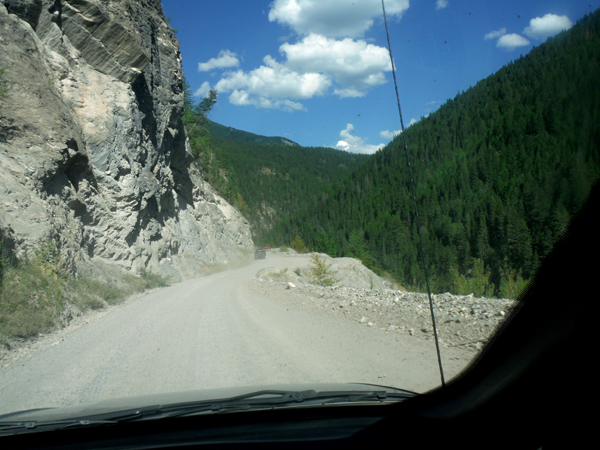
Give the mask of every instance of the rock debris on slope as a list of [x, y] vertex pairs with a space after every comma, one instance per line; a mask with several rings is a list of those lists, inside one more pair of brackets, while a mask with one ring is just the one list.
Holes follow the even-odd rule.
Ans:
[[[255, 290], [259, 288], [269, 295], [283, 297], [302, 304], [309, 308], [316, 308], [383, 331], [403, 333], [427, 339], [433, 339], [433, 331], [428, 296], [425, 294], [387, 289], [379, 290], [339, 286], [327, 287], [283, 281], [275, 281], [271, 278], [258, 276], [253, 282]], [[447, 293], [433, 296], [437, 332], [442, 346], [453, 346], [466, 348], [476, 351], [481, 349], [515, 304], [513, 300], [480, 298]]]

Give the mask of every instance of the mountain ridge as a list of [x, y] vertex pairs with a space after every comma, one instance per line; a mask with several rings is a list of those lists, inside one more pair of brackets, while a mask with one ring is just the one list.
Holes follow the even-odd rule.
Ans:
[[208, 123], [207, 127], [212, 136], [219, 138], [227, 139], [240, 142], [257, 143], [271, 145], [282, 145], [294, 147], [301, 147], [301, 145], [289, 139], [278, 136], [274, 136], [268, 137], [222, 125], [208, 119]]

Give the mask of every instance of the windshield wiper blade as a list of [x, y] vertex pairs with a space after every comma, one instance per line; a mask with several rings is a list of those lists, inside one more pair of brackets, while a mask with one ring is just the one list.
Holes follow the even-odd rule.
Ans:
[[25, 431], [29, 430], [42, 431], [48, 429], [59, 429], [80, 426], [85, 426], [103, 424], [113, 424], [118, 423], [118, 421], [112, 420], [97, 420], [75, 419], [64, 419], [66, 420], [48, 421], [3, 422], [0, 423], [0, 435], [8, 432]]
[[318, 392], [314, 390], [296, 391], [270, 390], [263, 390], [228, 398], [179, 403], [164, 405], [155, 405], [121, 411], [50, 421], [22, 421], [0, 422], [0, 434], [26, 433], [32, 430], [39, 431], [122, 423], [144, 420], [170, 418], [207, 413], [217, 413], [262, 409], [271, 409], [279, 407], [288, 407], [292, 405], [325, 405], [355, 403], [392, 403], [413, 397], [418, 394], [408, 391], [389, 392], [385, 389], [326, 391]]
[[197, 401], [164, 405], [157, 405], [124, 411], [113, 414], [104, 414], [96, 417], [119, 423], [134, 421], [179, 417], [190, 415], [206, 413], [218, 413], [262, 409], [269, 409], [294, 405], [322, 405], [338, 403], [351, 403], [366, 402], [389, 403], [407, 399], [416, 395], [410, 391], [394, 392], [388, 392], [384, 390], [374, 390], [370, 391], [358, 390], [327, 391], [319, 392], [312, 390], [298, 391], [262, 390], [246, 394], [228, 398]]
[[205, 412], [230, 412], [234, 410], [267, 409], [293, 405], [321, 405], [341, 403], [375, 402], [379, 403], [400, 401], [413, 397], [415, 394], [408, 391], [404, 392], [389, 392], [382, 390], [365, 391], [361, 390], [349, 391], [331, 391], [317, 392], [313, 390], [301, 391], [281, 391], [265, 390], [226, 399], [183, 403], [161, 407], [162, 417], [178, 417], [188, 415], [199, 414]]

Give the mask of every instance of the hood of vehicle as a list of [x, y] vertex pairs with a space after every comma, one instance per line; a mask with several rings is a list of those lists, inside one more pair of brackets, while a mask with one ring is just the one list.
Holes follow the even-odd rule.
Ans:
[[359, 383], [298, 383], [294, 384], [278, 384], [209, 389], [178, 392], [119, 398], [101, 401], [91, 404], [62, 407], [48, 407], [44, 409], [34, 409], [9, 413], [0, 416], [0, 422], [43, 422], [86, 417], [153, 406], [160, 406], [190, 402], [220, 400], [261, 391], [284, 391], [291, 392], [312, 390], [316, 392], [343, 391], [362, 391], [366, 392], [381, 391], [388, 393], [406, 393], [410, 391], [389, 387]]

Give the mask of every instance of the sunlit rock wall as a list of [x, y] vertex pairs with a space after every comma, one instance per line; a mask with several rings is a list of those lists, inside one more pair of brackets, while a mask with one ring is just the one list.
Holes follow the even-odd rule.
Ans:
[[142, 267], [178, 279], [192, 277], [207, 264], [229, 261], [243, 257], [253, 246], [247, 221], [205, 182], [191, 155], [181, 118], [183, 113], [182, 70], [178, 42], [165, 20], [158, 0], [0, 0], [0, 68], [6, 68], [0, 81], [7, 91], [0, 101], [0, 233], [19, 257], [31, 256], [39, 242], [52, 239], [59, 243], [64, 264], [75, 274], [107, 277], [115, 268], [136, 272]]

